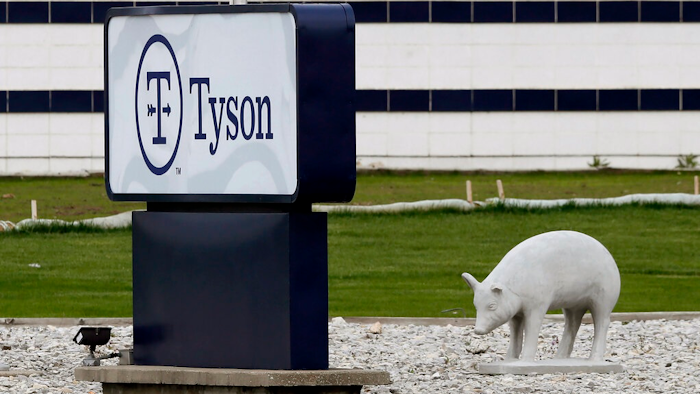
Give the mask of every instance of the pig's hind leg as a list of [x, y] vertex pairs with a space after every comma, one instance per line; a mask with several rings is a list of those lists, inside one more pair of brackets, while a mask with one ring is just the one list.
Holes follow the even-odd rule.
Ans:
[[564, 330], [555, 358], [561, 359], [564, 358], [569, 358], [572, 352], [576, 336], [581, 324], [582, 318], [586, 310], [585, 308], [583, 309], [563, 309], [565, 320]]
[[591, 310], [594, 326], [594, 339], [590, 356], [590, 360], [597, 361], [602, 361], [605, 355], [607, 333], [610, 322], [610, 315], [612, 311], [612, 306], [609, 307], [604, 305], [595, 305]]
[[521, 354], [523, 341], [523, 319], [522, 315], [516, 315], [509, 321], [510, 333], [510, 341], [506, 357], [506, 359], [513, 360], [517, 360]]

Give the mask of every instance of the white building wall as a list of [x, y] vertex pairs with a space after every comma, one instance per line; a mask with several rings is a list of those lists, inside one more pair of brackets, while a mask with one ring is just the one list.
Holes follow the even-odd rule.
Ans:
[[0, 114], [0, 175], [79, 175], [104, 172], [104, 115], [97, 113], [18, 113], [16, 114]]
[[[497, 24], [376, 24], [357, 25], [357, 89], [679, 89], [700, 87], [700, 24], [661, 23]], [[652, 112], [527, 112], [402, 113], [398, 112], [357, 113], [358, 162], [360, 167], [456, 170], [558, 170], [587, 169], [594, 155], [603, 156], [615, 167], [647, 169], [669, 169], [675, 166], [678, 155], [700, 153], [700, 112], [656, 111]]]
[[684, 152], [700, 152], [700, 111], [661, 111], [657, 112], [543, 112], [403, 113], [358, 113], [357, 118], [357, 148], [359, 166], [366, 168], [389, 168], [451, 170], [460, 169], [515, 170], [558, 170], [587, 169], [594, 155], [602, 156], [617, 168], [649, 168], [669, 169], [675, 167], [677, 156]]
[[357, 59], [357, 89], [592, 89], [647, 88], [700, 88], [700, 23], [568, 23], [497, 24], [383, 23], [358, 24], [356, 31]]
[[103, 90], [103, 66], [104, 62], [103, 43], [103, 24], [0, 24], [0, 90]]
[[[358, 90], [585, 89], [700, 89], [700, 23], [358, 23], [356, 30], [356, 85]], [[608, 160], [613, 167], [657, 169], [674, 168], [678, 154], [700, 154], [700, 111], [668, 111], [510, 112], [357, 112], [357, 152], [359, 168], [439, 169], [444, 170], [553, 170], [586, 169], [594, 154]], [[1, 23], [0, 28], [0, 91], [103, 90], [103, 24], [25, 24]], [[75, 174], [104, 171], [104, 121], [101, 113], [0, 113], [0, 175], [27, 174]]]
[[[9, 24], [0, 24], [0, 91], [103, 90], [103, 24]], [[76, 175], [104, 172], [104, 116], [100, 113], [0, 113], [0, 175]]]

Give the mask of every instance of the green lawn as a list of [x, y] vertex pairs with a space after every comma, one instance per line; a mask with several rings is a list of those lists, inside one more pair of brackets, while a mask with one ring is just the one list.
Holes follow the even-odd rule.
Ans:
[[[488, 198], [497, 196], [496, 179], [503, 180], [506, 197], [519, 198], [535, 198], [612, 197], [636, 193], [693, 193], [693, 176], [700, 172], [658, 171], [654, 172], [587, 171], [583, 172], [532, 172], [499, 174], [483, 173], [365, 172], [358, 174], [356, 193], [352, 204], [378, 204], [402, 201], [415, 201], [427, 199], [466, 198], [465, 181], [472, 180], [474, 199], [482, 201]], [[30, 200], [37, 200], [39, 217], [72, 220], [110, 215], [130, 210], [145, 208], [145, 203], [123, 202], [116, 203], [108, 200], [102, 177], [93, 176], [84, 178], [0, 177], [0, 214], [0, 220], [18, 221], [30, 217]], [[5, 195], [12, 195], [8, 198], [1, 198]]]
[[37, 200], [39, 218], [72, 220], [111, 215], [131, 210], [145, 208], [145, 203], [121, 202], [113, 202], [108, 199], [102, 177], [96, 176], [78, 178], [38, 177], [0, 177], [0, 220], [7, 220], [15, 222], [31, 217], [31, 200]]
[[[132, 311], [131, 256], [131, 230], [88, 233], [14, 234], [0, 235], [0, 313], [0, 317], [116, 317], [131, 316]], [[38, 263], [39, 267], [33, 267], [29, 265]]]
[[466, 198], [466, 179], [472, 182], [473, 198], [478, 201], [497, 196], [496, 179], [502, 180], [507, 198], [550, 199], [585, 197], [594, 198], [613, 197], [637, 193], [693, 193], [693, 176], [700, 172], [661, 171], [653, 172], [597, 171], [581, 172], [532, 172], [499, 174], [491, 173], [433, 173], [411, 172], [400, 174], [388, 172], [369, 172], [360, 174], [353, 204], [380, 204], [401, 201], [415, 201], [429, 199]]
[[330, 311], [332, 315], [427, 316], [440, 316], [443, 309], [466, 308], [469, 315], [473, 316], [472, 293], [460, 278], [460, 273], [468, 271], [481, 281], [513, 246], [532, 235], [553, 230], [577, 230], [593, 236], [607, 246], [617, 261], [622, 277], [622, 292], [616, 311], [700, 310], [700, 293], [694, 290], [700, 287], [700, 252], [696, 245], [700, 235], [700, 209], [674, 208], [629, 207], [617, 208], [593, 208], [530, 212], [514, 209], [509, 212], [427, 213], [396, 215], [333, 215], [329, 216], [330, 284]]
[[[550, 230], [569, 229], [588, 233], [605, 244], [616, 259], [622, 275], [622, 292], [616, 311], [700, 310], [700, 250], [697, 246], [700, 235], [700, 207], [640, 206], [577, 208], [566, 207], [552, 210], [526, 210], [495, 207], [462, 213], [444, 211], [440, 212], [372, 215], [364, 214], [329, 214], [329, 288], [330, 314], [334, 316], [447, 316], [440, 311], [451, 308], [465, 308], [470, 316], [474, 314], [471, 293], [459, 276], [466, 270], [482, 280], [509, 249], [530, 236]], [[129, 316], [131, 312], [131, 231], [123, 230], [103, 232], [40, 233], [0, 233], [0, 317], [88, 317]], [[424, 198], [460, 198], [447, 190], [461, 191], [465, 178], [492, 188], [479, 199], [495, 195], [495, 178], [504, 179], [507, 193], [519, 197], [546, 197], [550, 190], [558, 191], [552, 198], [566, 197], [564, 191], [573, 191], [579, 196], [604, 197], [637, 192], [675, 192], [692, 190], [692, 173], [590, 173], [553, 174], [368, 174], [359, 175], [356, 203], [406, 201]], [[60, 212], [63, 206], [76, 206], [73, 216], [54, 215], [63, 219], [79, 218], [80, 206], [101, 207], [100, 212], [120, 211], [124, 208], [142, 207], [142, 204], [115, 204], [107, 201], [99, 178], [60, 179], [56, 178], [0, 178], [0, 193], [13, 193], [17, 197], [0, 200], [0, 219], [13, 219], [13, 208], [27, 190], [36, 190], [40, 206], [52, 206]]]

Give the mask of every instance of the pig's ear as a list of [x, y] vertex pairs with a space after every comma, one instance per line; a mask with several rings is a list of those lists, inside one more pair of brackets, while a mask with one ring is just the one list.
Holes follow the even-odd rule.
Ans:
[[470, 287], [473, 291], [476, 291], [477, 287], [481, 284], [470, 274], [465, 272], [461, 275], [464, 280]]
[[491, 285], [491, 291], [497, 293], [497, 294], [501, 294], [503, 289], [502, 285], [498, 284], [499, 283], [495, 283]]

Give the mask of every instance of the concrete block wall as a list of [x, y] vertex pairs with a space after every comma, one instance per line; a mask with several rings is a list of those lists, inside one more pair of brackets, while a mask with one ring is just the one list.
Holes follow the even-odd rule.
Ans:
[[[594, 154], [607, 159], [613, 167], [671, 169], [679, 155], [700, 153], [700, 1], [664, 2], [639, 1], [613, 2], [518, 2], [418, 2], [353, 2], [357, 19], [356, 35], [357, 139], [358, 168], [468, 170], [586, 169]], [[23, 174], [76, 174], [104, 171], [103, 68], [103, 14], [108, 7], [138, 4], [97, 1], [45, 2], [20, 0], [0, 3], [0, 175]]]
[[602, 112], [584, 113], [562, 112], [522, 112], [500, 113], [491, 112], [447, 113], [426, 112], [416, 113], [369, 112], [357, 114], [358, 161], [361, 166], [369, 168], [431, 169], [440, 170], [557, 170], [586, 169], [596, 154], [618, 168], [657, 169], [672, 169], [677, 163], [677, 155], [700, 152], [700, 111], [654, 112]]
[[[518, 7], [529, 2], [514, 2], [513, 22], [477, 23], [474, 2], [471, 23], [377, 23], [357, 24], [357, 90], [384, 90], [388, 92], [387, 107], [358, 113], [358, 162], [361, 167], [376, 168], [524, 170], [542, 169], [553, 170], [586, 169], [595, 155], [603, 157], [615, 167], [632, 168], [674, 168], [678, 155], [700, 153], [700, 114], [695, 105], [694, 95], [700, 84], [700, 25], [690, 13], [699, 3], [687, 2], [678, 5], [677, 18], [659, 22], [659, 13], [647, 12], [646, 2], [634, 2], [638, 15], [633, 22], [602, 22], [602, 7], [610, 2], [587, 3], [599, 5], [592, 22], [564, 23], [556, 15], [544, 23], [518, 23]], [[393, 93], [407, 90], [429, 91], [431, 95], [422, 111], [391, 109]], [[456, 112], [435, 110], [435, 93], [456, 90], [472, 96], [471, 108]], [[476, 95], [493, 92], [513, 93], [514, 101], [505, 103], [506, 108], [477, 109]], [[552, 105], [542, 110], [532, 110], [525, 99], [519, 109], [519, 94], [533, 91], [552, 95]], [[587, 91], [592, 94], [592, 108], [567, 109], [561, 100], [568, 94]], [[626, 106], [616, 102], [616, 93], [628, 94], [632, 101]], [[559, 10], [564, 0], [552, 8]]]
[[373, 23], [357, 25], [357, 89], [548, 89], [697, 88], [700, 75], [700, 23], [609, 23], [468, 24], [424, 23]]
[[[103, 84], [103, 25], [98, 23], [10, 23], [0, 23], [0, 97], [0, 131], [0, 175], [78, 175], [104, 171], [104, 119], [101, 108]], [[98, 103], [98, 108], [93, 108], [93, 95]], [[0, 7], [7, 7], [5, 3], [0, 3]]]

